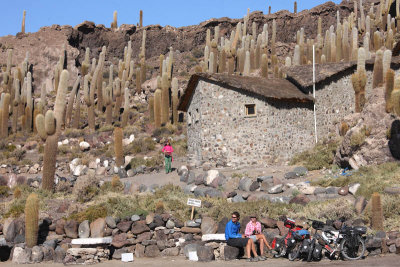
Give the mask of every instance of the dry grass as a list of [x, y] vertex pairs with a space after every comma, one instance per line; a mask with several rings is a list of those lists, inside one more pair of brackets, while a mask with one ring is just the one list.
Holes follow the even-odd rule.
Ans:
[[290, 165], [302, 165], [310, 170], [318, 170], [324, 168], [329, 168], [333, 163], [334, 156], [336, 151], [339, 144], [338, 140], [324, 140], [316, 145], [313, 149], [303, 152], [294, 156], [290, 162]]

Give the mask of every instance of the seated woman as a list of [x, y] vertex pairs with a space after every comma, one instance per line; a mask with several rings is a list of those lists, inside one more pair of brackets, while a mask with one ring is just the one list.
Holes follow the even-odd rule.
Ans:
[[245, 236], [252, 239], [254, 243], [259, 240], [260, 248], [260, 252], [262, 259], [267, 259], [263, 256], [264, 252], [264, 245], [268, 247], [267, 248], [271, 250], [272, 249], [265, 237], [261, 232], [261, 223], [257, 221], [257, 216], [255, 215], [251, 215], [250, 218], [250, 222], [246, 225], [245, 232]]

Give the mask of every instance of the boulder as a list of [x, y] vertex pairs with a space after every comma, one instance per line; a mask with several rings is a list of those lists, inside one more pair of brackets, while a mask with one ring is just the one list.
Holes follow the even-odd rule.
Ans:
[[215, 179], [219, 179], [217, 178], [221, 175], [220, 174], [218, 170], [210, 170], [205, 174], [204, 181], [205, 185], [209, 186], [210, 185], [212, 184]]
[[150, 231], [150, 230], [149, 226], [147, 226], [145, 221], [137, 221], [133, 223], [131, 229], [132, 234], [138, 235], [139, 234]]
[[202, 235], [209, 234], [215, 234], [217, 231], [218, 226], [214, 220], [210, 217], [204, 217], [202, 218], [201, 229]]
[[112, 229], [114, 229], [118, 226], [116, 226], [116, 222], [114, 218], [111, 216], [107, 216], [105, 219], [105, 221], [108, 227]]
[[185, 194], [189, 194], [193, 193], [197, 186], [193, 184], [189, 184], [191, 185], [184, 185], [183, 188]]
[[278, 184], [280, 185], [276, 185], [270, 188], [268, 191], [269, 194], [278, 194], [283, 192], [283, 184]]
[[269, 218], [263, 218], [259, 219], [260, 223], [266, 227], [269, 228], [276, 228], [277, 226], [277, 221], [273, 219]]
[[168, 248], [164, 249], [161, 253], [161, 256], [169, 257], [178, 256], [179, 254], [179, 248], [175, 247], [170, 247], [172, 248]]
[[239, 248], [230, 246], [224, 246], [223, 249], [223, 259], [226, 261], [234, 260], [238, 258], [240, 252]]
[[306, 195], [302, 194], [298, 195], [292, 198], [289, 202], [289, 204], [297, 204], [305, 206], [306, 205], [310, 202], [310, 200]]
[[252, 192], [259, 188], [259, 183], [256, 181], [254, 181], [249, 178], [245, 178], [247, 177], [243, 178], [239, 181], [239, 190], [241, 190], [247, 192]]
[[204, 179], [205, 179], [204, 175], [202, 174], [201, 174], [197, 176], [194, 181], [195, 185], [204, 185], [205, 183]]
[[218, 223], [217, 232], [217, 233], [221, 234], [225, 233], [225, 229], [226, 225], [229, 221], [230, 220], [226, 217], [225, 217]]
[[39, 263], [43, 261], [44, 255], [42, 248], [38, 246], [34, 246], [32, 249], [31, 262], [35, 263]]
[[59, 263], [63, 263], [63, 261], [66, 255], [66, 251], [61, 247], [59, 246], [55, 249], [54, 253], [55, 251], [54, 258], [54, 262]]
[[301, 166], [297, 167], [295, 167], [293, 171], [294, 173], [295, 171], [296, 176], [303, 176], [307, 175], [308, 171], [309, 170], [305, 167]]
[[160, 255], [160, 250], [159, 250], [157, 245], [148, 245], [147, 247], [146, 245], [145, 251], [144, 253], [146, 257], [150, 257], [152, 258], [161, 256]]
[[200, 228], [186, 227], [182, 227], [181, 230], [181, 232], [186, 233], [190, 233], [197, 234], [201, 233], [201, 229]]
[[78, 234], [79, 238], [88, 238], [90, 235], [90, 229], [89, 222], [90, 221], [86, 220], [84, 221], [79, 225], [78, 230]]
[[166, 224], [166, 228], [169, 229], [173, 229], [175, 226], [175, 222], [171, 220], [168, 220]]
[[237, 195], [232, 198], [232, 202], [235, 203], [246, 202], [244, 198], [243, 199], [242, 195], [239, 194]]
[[119, 260], [121, 260], [122, 256], [122, 254], [129, 252], [128, 248], [118, 248], [120, 249], [116, 249], [113, 254], [112, 257], [112, 259]]
[[284, 222], [282, 221], [278, 221], [277, 224], [278, 230], [279, 228], [280, 236], [286, 236], [286, 235], [288, 232], [288, 227], [287, 229], [284, 225]]
[[13, 242], [17, 234], [16, 223], [12, 218], [7, 218], [4, 223], [3, 229], [3, 233], [6, 241], [9, 242]]
[[120, 231], [125, 233], [128, 232], [131, 227], [133, 222], [131, 221], [122, 221], [117, 224], [117, 227]]
[[326, 188], [326, 194], [331, 194], [335, 195], [338, 194], [340, 188], [336, 187], [330, 187], [332, 186]]
[[349, 191], [349, 187], [347, 186], [343, 186], [345, 187], [341, 187], [338, 191], [338, 194], [342, 196], [344, 196], [348, 195]]
[[[153, 233], [149, 232], [144, 232], [144, 233], [137, 235], [136, 239], [136, 243], [140, 243], [146, 240], [151, 240], [153, 236]], [[167, 238], [166, 236], [165, 241]], [[162, 232], [161, 230], [160, 232]]]
[[145, 246], [144, 246], [140, 244], [136, 244], [135, 251], [135, 255], [137, 258], [141, 258], [145, 257]]
[[196, 176], [194, 172], [189, 172], [188, 177], [187, 184], [191, 184], [195, 183]]
[[385, 193], [395, 195], [400, 195], [400, 187], [398, 186], [396, 187], [386, 187], [384, 190]]
[[42, 247], [43, 255], [43, 260], [44, 262], [49, 261], [53, 261], [55, 252], [54, 253], [54, 249], [52, 247], [44, 246]]
[[261, 183], [264, 182], [268, 182], [273, 183], [273, 176], [261, 176], [257, 177], [257, 182]]
[[287, 179], [295, 179], [299, 176], [296, 175], [296, 172], [292, 171], [293, 172], [288, 172], [284, 174], [284, 178]]
[[83, 141], [79, 143], [80, 150], [82, 151], [86, 151], [90, 150], [90, 144], [87, 142]]
[[215, 188], [211, 188], [207, 189], [204, 193], [205, 197], [216, 198], [223, 197], [223, 193], [219, 190]]
[[196, 198], [197, 197], [205, 197], [205, 194], [208, 189], [209, 191], [209, 188], [202, 186], [197, 186], [194, 190], [194, 192], [193, 192]]
[[209, 262], [215, 260], [214, 250], [212, 247], [206, 246], [198, 246], [196, 250], [197, 252], [198, 260], [201, 262]]
[[127, 240], [127, 234], [125, 233], [120, 233], [122, 234], [118, 234], [113, 237], [111, 245], [117, 248], [121, 248], [130, 243]]
[[134, 222], [139, 221], [140, 220], [140, 216], [135, 214], [131, 216], [131, 221]]
[[349, 187], [349, 192], [353, 195], [355, 195], [361, 185], [358, 183], [354, 183], [356, 184], [351, 184]]
[[31, 262], [31, 260], [32, 250], [28, 248], [16, 247], [15, 247], [13, 251], [12, 262], [16, 264], [27, 264]]
[[78, 227], [79, 227], [78, 223], [74, 220], [69, 220], [71, 221], [67, 221], [64, 226], [64, 229], [66, 236], [73, 239], [78, 238]]
[[96, 238], [100, 237], [104, 237], [105, 231], [107, 230], [106, 226], [106, 222], [104, 218], [98, 218], [90, 224], [91, 233], [91, 237]]
[[186, 221], [185, 224], [186, 227], [196, 227], [196, 228], [200, 227], [200, 223], [199, 223], [194, 220], [188, 220], [190, 221]]
[[187, 166], [183, 165], [179, 167], [177, 171], [178, 175], [180, 175], [180, 177], [183, 173], [188, 172], [188, 170]]
[[365, 198], [361, 196], [362, 197], [358, 197], [355, 201], [354, 206], [357, 213], [357, 214], [361, 214], [364, 210], [367, 204], [367, 202]]

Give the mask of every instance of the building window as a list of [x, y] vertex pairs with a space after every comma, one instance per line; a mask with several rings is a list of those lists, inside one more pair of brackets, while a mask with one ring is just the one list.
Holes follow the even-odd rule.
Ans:
[[256, 108], [255, 104], [246, 104], [245, 107], [245, 115], [248, 116], [256, 116]]
[[192, 116], [191, 112], [188, 112], [187, 120], [189, 127], [192, 123]]

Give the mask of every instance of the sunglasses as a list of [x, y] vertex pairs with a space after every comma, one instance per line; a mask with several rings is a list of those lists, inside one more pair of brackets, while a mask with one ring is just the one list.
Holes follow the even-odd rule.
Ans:
[[231, 217], [235, 219], [239, 217], [233, 216]]

